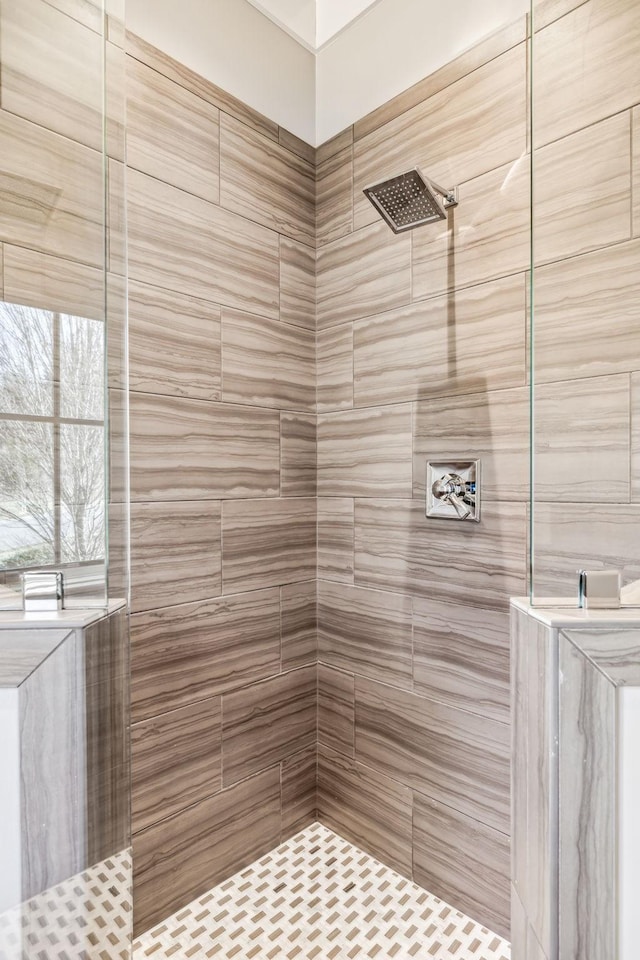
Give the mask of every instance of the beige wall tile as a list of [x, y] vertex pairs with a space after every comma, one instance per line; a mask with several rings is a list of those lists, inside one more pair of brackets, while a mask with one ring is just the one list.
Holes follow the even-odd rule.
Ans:
[[411, 498], [412, 491], [412, 413], [410, 404], [400, 405], [322, 415], [318, 416], [318, 492], [320, 496], [382, 496]]
[[2, 109], [97, 150], [102, 150], [103, 72], [102, 60], [103, 44], [101, 35], [43, 0], [21, 0], [17, 3], [3, 5], [0, 41], [0, 60], [2, 64], [2, 86], [0, 101]]
[[414, 497], [425, 497], [426, 460], [481, 459], [481, 500], [527, 500], [529, 496], [529, 390], [523, 387], [466, 396], [420, 401], [414, 405]]
[[636, 107], [632, 112], [632, 188], [633, 208], [632, 212], [633, 216], [633, 236], [636, 237], [640, 236], [640, 107]]
[[640, 500], [640, 373], [633, 373], [631, 377], [631, 405], [630, 409], [631, 413], [630, 429], [631, 443], [631, 500]]
[[131, 281], [128, 286], [129, 326], [129, 383], [132, 390], [143, 392], [206, 400], [221, 400], [221, 323], [219, 306], [187, 295], [137, 282]]
[[504, 833], [509, 830], [509, 769], [510, 739], [509, 726], [373, 681], [356, 678], [356, 759], [432, 799]]
[[0, 136], [3, 146], [0, 162], [0, 241], [27, 247], [47, 253], [102, 267], [104, 262], [104, 219], [103, 215], [104, 187], [101, 154], [4, 111], [0, 111]]
[[523, 155], [513, 162], [460, 185], [459, 192], [459, 206], [449, 211], [447, 220], [413, 232], [413, 300], [423, 300], [454, 289], [523, 271], [528, 268], [530, 259], [530, 238], [529, 159]]
[[286, 497], [315, 497], [317, 484], [316, 451], [316, 414], [305, 414], [281, 412], [280, 417], [281, 481], [281, 494]]
[[317, 657], [317, 584], [316, 579], [302, 583], [292, 583], [281, 587], [281, 651], [282, 669], [286, 670], [315, 662]]
[[534, 0], [533, 11], [534, 28], [536, 31], [541, 29], [560, 17], [564, 16], [580, 5], [590, 0]]
[[240, 309], [245, 309], [267, 317], [277, 318], [279, 307], [279, 247], [277, 234], [253, 222], [131, 169], [127, 177], [129, 260], [129, 275], [132, 279]]
[[[243, 867], [247, 865], [278, 844], [281, 826], [280, 805], [280, 768], [275, 768], [202, 801], [136, 835], [134, 839], [134, 857], [137, 865], [134, 883], [135, 913], [135, 935], [142, 933]], [[215, 837], [216, 857], [211, 856], [211, 837]]]
[[405, 875], [411, 874], [411, 822], [412, 812], [411, 793], [399, 783], [383, 775], [377, 769], [370, 769], [338, 754], [324, 746], [320, 746], [318, 757], [318, 807], [319, 819], [347, 839]]
[[280, 609], [278, 588], [235, 596], [170, 607], [133, 615], [131, 622], [132, 654], [132, 699], [133, 721], [141, 720], [209, 698], [277, 673], [280, 669]]
[[5, 301], [54, 310], [91, 319], [102, 320], [105, 312], [105, 280], [103, 271], [71, 260], [66, 260], [22, 247], [4, 244], [4, 293]]
[[78, 21], [96, 32], [101, 33], [104, 28], [104, 14], [102, 6], [92, 0], [45, 0], [54, 8]]
[[313, 745], [316, 739], [316, 692], [317, 688], [316, 665], [289, 672], [223, 696], [222, 753], [222, 774], [225, 787], [244, 779]]
[[132, 756], [135, 773], [132, 784], [132, 828], [135, 833], [221, 790], [221, 704], [218, 696], [132, 725]]
[[285, 322], [304, 327], [310, 330], [315, 330], [315, 250], [304, 244], [280, 235], [280, 319]]
[[222, 312], [222, 387], [224, 402], [236, 402], [291, 409], [312, 409], [315, 404], [315, 340], [313, 332], [300, 327], [226, 308]]
[[318, 508], [318, 577], [327, 580], [353, 583], [354, 565], [354, 500], [349, 498], [325, 498], [319, 497], [317, 502]]
[[228, 501], [223, 504], [223, 592], [227, 594], [293, 582], [314, 579], [316, 569], [316, 507], [314, 499], [293, 499]]
[[316, 821], [316, 771], [317, 763], [315, 743], [311, 748], [284, 760], [281, 765], [282, 841]]
[[560, 259], [630, 238], [630, 211], [631, 195], [629, 146], [630, 138], [630, 115], [627, 111], [537, 150], [535, 156], [534, 181], [534, 243], [536, 263]]
[[275, 411], [181, 398], [132, 393], [130, 397], [131, 493], [132, 500], [185, 500], [278, 495], [279, 486], [279, 412]]
[[379, 591], [361, 589], [350, 585], [320, 581], [318, 585], [318, 641], [319, 659], [324, 663], [346, 671], [409, 689], [412, 685], [412, 631], [411, 598]]
[[[534, 48], [534, 100], [535, 106], [534, 143], [538, 146], [560, 138], [615, 114], [635, 104], [640, 90], [640, 7], [632, 0], [590, 0], [537, 33]], [[580, 56], [567, 56], [567, 50], [580, 50]]]
[[355, 401], [357, 406], [472, 393], [525, 385], [525, 276], [514, 276], [465, 289], [453, 299], [443, 296], [366, 320], [358, 321], [354, 326], [354, 351]]
[[354, 757], [354, 739], [355, 681], [353, 675], [336, 670], [319, 662], [318, 669], [318, 739], [320, 743], [349, 757]]
[[319, 163], [316, 172], [316, 231], [317, 243], [321, 245], [346, 235], [353, 231], [353, 147], [348, 147]]
[[354, 130], [353, 126], [349, 126], [339, 133], [319, 146], [316, 151], [316, 164], [320, 165], [346, 148], [352, 145], [354, 140]]
[[605, 496], [609, 502], [625, 502], [629, 500], [630, 420], [629, 376], [617, 376], [535, 385], [533, 398], [535, 422], [534, 495], [536, 502], [543, 500], [558, 502], [560, 491], [565, 491], [568, 499], [597, 503]]
[[219, 110], [183, 87], [131, 57], [127, 57], [127, 164], [133, 168], [213, 203], [219, 202]]
[[414, 880], [437, 897], [454, 904], [458, 908], [504, 938], [510, 939], [510, 857], [508, 836], [467, 817], [455, 810], [415, 794], [413, 820], [414, 864]]
[[135, 612], [217, 597], [221, 592], [221, 504], [217, 501], [198, 501], [183, 502], [132, 503], [130, 509], [131, 593], [131, 611]]
[[3, 295], [4, 283], [4, 272], [3, 268], [4, 254], [4, 245], [0, 243], [0, 295]]
[[632, 371], [640, 354], [640, 325], [637, 318], [637, 307], [639, 284], [637, 267], [640, 255], [640, 241], [636, 240], [575, 258], [544, 266], [535, 271], [535, 309], [534, 326], [536, 383], [610, 375]]
[[347, 324], [318, 331], [316, 345], [317, 369], [317, 403], [319, 412], [353, 407], [353, 324]]
[[317, 256], [317, 324], [319, 330], [408, 303], [411, 297], [411, 238], [407, 235], [396, 235], [382, 222], [320, 247]]
[[377, 219], [378, 214], [361, 192], [365, 187], [416, 166], [447, 189], [515, 160], [526, 151], [526, 66], [524, 48], [521, 44], [442, 89], [355, 143], [354, 158], [354, 222], [356, 229]]
[[278, 142], [290, 152], [294, 154], [313, 166], [315, 166], [316, 160], [316, 148], [299, 138], [283, 127], [279, 126], [278, 131]]
[[481, 607], [506, 609], [509, 596], [521, 596], [526, 590], [526, 505], [522, 503], [484, 503], [480, 524], [426, 518], [423, 501], [373, 500], [357, 500], [355, 504], [355, 583], [360, 586], [393, 591], [452, 602], [464, 602]]
[[505, 611], [497, 611], [468, 606], [463, 602], [452, 604], [430, 599], [413, 597], [413, 669], [414, 691], [420, 695], [441, 701], [453, 707], [464, 709], [501, 722], [509, 722], [510, 700], [509, 614]]
[[315, 175], [313, 166], [227, 114], [222, 114], [220, 133], [220, 202], [224, 207], [287, 236], [315, 246], [315, 220], [314, 209]]
[[107, 193], [106, 212], [107, 217], [106, 252], [107, 271], [123, 276], [127, 276], [128, 260], [128, 225], [126, 203], [126, 179], [128, 175], [122, 162], [109, 158], [107, 162], [107, 168], [106, 189]]

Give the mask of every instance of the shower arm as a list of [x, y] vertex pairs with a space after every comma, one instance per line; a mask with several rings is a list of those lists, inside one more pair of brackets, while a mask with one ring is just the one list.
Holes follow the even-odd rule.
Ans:
[[458, 188], [454, 187], [449, 189], [443, 188], [432, 180], [429, 179], [429, 183], [432, 188], [444, 198], [444, 206], [447, 207], [456, 206], [458, 203]]

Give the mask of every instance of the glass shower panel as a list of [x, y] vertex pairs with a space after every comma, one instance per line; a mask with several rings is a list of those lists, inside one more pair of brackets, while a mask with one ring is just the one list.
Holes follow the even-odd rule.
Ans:
[[640, 405], [640, 107], [640, 4], [633, 0], [532, 0], [531, 144], [532, 148], [531, 378], [532, 412], [531, 591], [532, 602], [576, 605], [579, 569], [621, 569], [623, 576], [623, 602], [640, 602], [640, 596], [631, 584], [640, 578], [640, 442], [637, 437]]

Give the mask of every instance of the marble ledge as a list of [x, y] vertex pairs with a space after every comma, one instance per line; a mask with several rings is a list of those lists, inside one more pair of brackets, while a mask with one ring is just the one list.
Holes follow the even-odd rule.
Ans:
[[0, 631], [7, 629], [54, 629], [61, 628], [74, 629], [83, 628], [112, 614], [121, 609], [126, 607], [126, 601], [122, 599], [114, 599], [99, 607], [87, 608], [73, 608], [56, 611], [48, 611], [0, 610]]
[[578, 608], [571, 598], [558, 598], [540, 599], [535, 606], [526, 598], [511, 598], [511, 606], [546, 626], [558, 630], [576, 628], [583, 630], [594, 629], [601, 630], [611, 628], [640, 628], [640, 606], [623, 606], [618, 609], [606, 609], [600, 610]]

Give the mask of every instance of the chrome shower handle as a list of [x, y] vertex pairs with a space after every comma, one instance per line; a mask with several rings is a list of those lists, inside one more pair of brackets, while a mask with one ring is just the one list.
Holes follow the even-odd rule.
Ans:
[[434, 497], [447, 502], [453, 506], [459, 519], [463, 520], [470, 516], [471, 510], [464, 501], [470, 493], [465, 482], [461, 477], [456, 474], [448, 474], [433, 483], [432, 490]]

